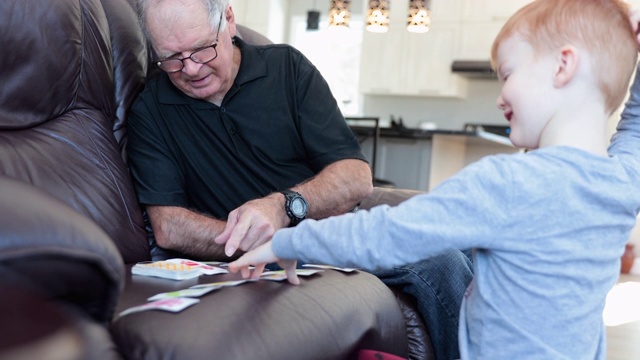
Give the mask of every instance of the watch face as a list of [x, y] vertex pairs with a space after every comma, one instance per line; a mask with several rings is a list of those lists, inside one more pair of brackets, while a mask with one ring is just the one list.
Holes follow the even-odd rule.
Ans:
[[302, 198], [298, 197], [292, 199], [290, 208], [293, 214], [297, 217], [304, 217], [306, 214], [306, 204]]

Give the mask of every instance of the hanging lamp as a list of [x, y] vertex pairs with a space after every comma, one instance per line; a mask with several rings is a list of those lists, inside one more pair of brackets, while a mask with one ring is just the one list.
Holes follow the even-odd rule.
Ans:
[[350, 8], [351, 0], [331, 0], [331, 6], [329, 12], [329, 26], [338, 27], [349, 27], [349, 23], [351, 14]]
[[389, 0], [369, 0], [369, 1], [366, 30], [376, 33], [384, 33], [388, 31], [389, 27]]
[[409, 7], [409, 12], [407, 24], [407, 31], [415, 33], [424, 33], [428, 32], [431, 24], [431, 16], [430, 7], [427, 0], [410, 0]]

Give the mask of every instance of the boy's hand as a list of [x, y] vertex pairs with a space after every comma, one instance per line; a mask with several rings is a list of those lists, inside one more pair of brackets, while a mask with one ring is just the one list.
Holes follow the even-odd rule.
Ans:
[[[296, 260], [282, 260], [276, 257], [272, 249], [272, 242], [270, 241], [248, 252], [235, 261], [231, 262], [229, 265], [229, 270], [233, 273], [240, 271], [243, 278], [258, 279], [264, 268], [267, 263], [277, 262], [279, 266], [284, 269], [288, 280], [291, 284], [297, 285], [300, 283], [296, 273]], [[252, 275], [249, 267], [251, 264], [256, 266]]]

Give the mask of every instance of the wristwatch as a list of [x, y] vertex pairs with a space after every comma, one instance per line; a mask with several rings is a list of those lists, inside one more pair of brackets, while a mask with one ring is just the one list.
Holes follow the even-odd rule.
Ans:
[[306, 218], [308, 210], [308, 205], [304, 197], [300, 193], [290, 190], [284, 190], [280, 192], [285, 196], [285, 210], [287, 214], [291, 221], [289, 226], [294, 226], [296, 225]]

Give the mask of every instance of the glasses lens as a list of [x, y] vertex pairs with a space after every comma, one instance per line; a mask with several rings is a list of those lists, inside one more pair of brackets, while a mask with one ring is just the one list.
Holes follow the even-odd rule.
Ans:
[[166, 59], [168, 60], [159, 61], [157, 64], [161, 69], [167, 72], [174, 72], [179, 71], [183, 68], [183, 64], [181, 60], [177, 59]]
[[216, 46], [217, 44], [212, 45], [214, 46], [207, 47], [199, 50], [193, 53], [192, 53], [190, 57], [192, 61], [202, 64], [211, 61], [217, 57], [217, 53]]

